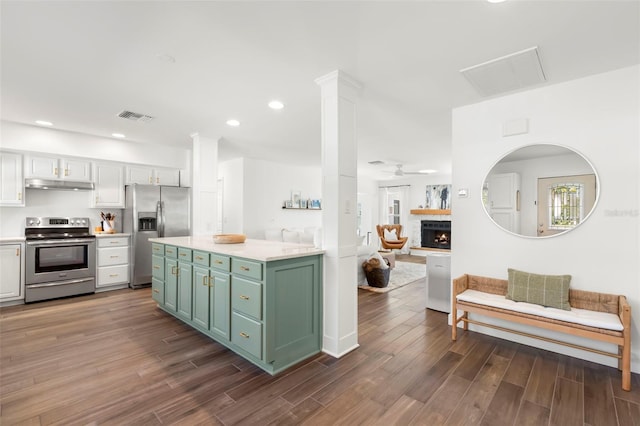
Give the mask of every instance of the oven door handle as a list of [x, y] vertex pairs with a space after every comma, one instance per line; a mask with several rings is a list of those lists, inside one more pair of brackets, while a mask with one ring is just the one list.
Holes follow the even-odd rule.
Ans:
[[91, 281], [95, 279], [96, 278], [92, 277], [90, 278], [76, 279], [52, 282], [40, 284], [27, 284], [26, 287], [31, 288], [37, 288], [57, 286], [63, 285], [74, 284]]
[[95, 239], [88, 238], [90, 239], [60, 239], [56, 240], [36, 241], [27, 241], [26, 244], [30, 246], [45, 246], [58, 245], [62, 246], [72, 244], [77, 244], [90, 243], [95, 241]]

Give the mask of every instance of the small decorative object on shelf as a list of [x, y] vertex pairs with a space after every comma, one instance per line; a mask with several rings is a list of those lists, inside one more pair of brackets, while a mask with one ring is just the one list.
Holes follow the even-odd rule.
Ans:
[[314, 200], [310, 200], [310, 204], [311, 203], [309, 207], [311, 209], [320, 209], [321, 207], [321, 200], [317, 199], [312, 199]]

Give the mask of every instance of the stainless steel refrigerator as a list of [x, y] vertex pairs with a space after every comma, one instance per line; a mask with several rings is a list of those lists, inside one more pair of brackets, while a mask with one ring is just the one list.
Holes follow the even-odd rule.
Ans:
[[133, 184], [125, 186], [125, 207], [123, 221], [123, 232], [132, 234], [132, 250], [130, 276], [130, 287], [135, 288], [150, 284], [152, 275], [151, 254], [151, 245], [148, 238], [164, 237], [189, 236], [191, 231], [190, 188]]

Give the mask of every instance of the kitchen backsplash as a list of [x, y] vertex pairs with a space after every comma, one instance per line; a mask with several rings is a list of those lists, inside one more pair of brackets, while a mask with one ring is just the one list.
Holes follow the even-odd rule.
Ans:
[[88, 191], [44, 190], [36, 190], [32, 189], [25, 192], [25, 207], [0, 207], [0, 237], [19, 237], [24, 235], [25, 217], [88, 217], [90, 221], [90, 228], [92, 232], [95, 227], [100, 225], [100, 212], [109, 212], [116, 215], [115, 226], [116, 230], [120, 232], [122, 228], [121, 218], [123, 217], [123, 210], [111, 208], [90, 208], [92, 192]]

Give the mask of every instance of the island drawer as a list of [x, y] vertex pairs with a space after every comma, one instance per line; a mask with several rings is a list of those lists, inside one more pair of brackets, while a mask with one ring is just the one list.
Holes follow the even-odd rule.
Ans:
[[262, 319], [262, 284], [246, 280], [236, 277], [232, 277], [232, 301], [231, 305], [233, 310], [246, 314], [260, 320]]
[[262, 330], [261, 323], [245, 317], [244, 316], [234, 312], [232, 315], [232, 332], [231, 341], [240, 348], [259, 359], [262, 359]]
[[213, 268], [227, 272], [231, 271], [230, 270], [230, 257], [216, 254], [211, 254], [211, 259], [210, 266]]
[[177, 258], [178, 254], [178, 248], [174, 246], [166, 245], [165, 248], [165, 256], [169, 258]]
[[239, 259], [233, 259], [232, 266], [232, 273], [255, 279], [261, 281], [262, 279], [262, 264], [257, 262]]
[[164, 256], [165, 252], [164, 246], [163, 244], [153, 243], [152, 244], [152, 254], [155, 255]]
[[154, 277], [152, 277], [152, 298], [157, 302], [162, 305], [164, 304], [164, 281], [158, 279]]
[[181, 261], [192, 262], [192, 251], [193, 250], [180, 247], [178, 249], [178, 259]]
[[152, 277], [153, 277], [159, 280], [164, 280], [165, 276], [164, 271], [165, 273], [164, 262], [164, 257], [153, 254], [152, 257]]
[[193, 250], [193, 263], [207, 267], [209, 267], [209, 253], [207, 252]]

